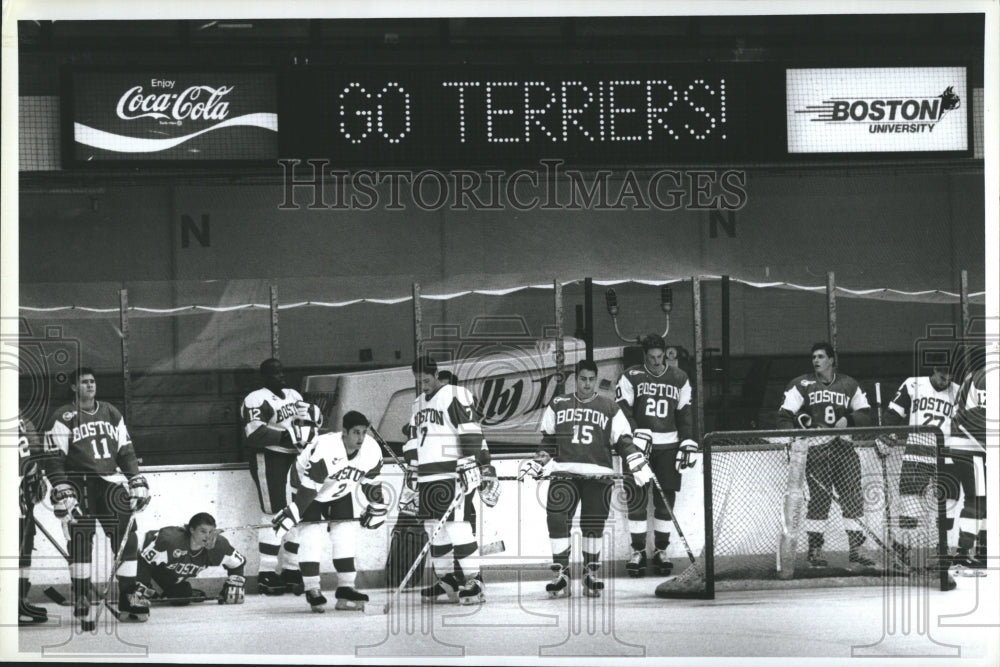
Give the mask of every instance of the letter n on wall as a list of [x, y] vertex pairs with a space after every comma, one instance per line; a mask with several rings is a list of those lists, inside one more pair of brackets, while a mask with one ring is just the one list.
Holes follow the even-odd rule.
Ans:
[[710, 234], [710, 238], [718, 238], [718, 228], [721, 224], [728, 237], [733, 238], [736, 236], [736, 220], [734, 211], [726, 211], [727, 217], [723, 218], [723, 212], [719, 210], [709, 210]]
[[210, 218], [209, 214], [202, 214], [200, 226], [196, 225], [192, 217], [186, 214], [181, 214], [181, 247], [186, 248], [190, 247], [190, 237], [193, 236], [202, 247], [210, 247]]

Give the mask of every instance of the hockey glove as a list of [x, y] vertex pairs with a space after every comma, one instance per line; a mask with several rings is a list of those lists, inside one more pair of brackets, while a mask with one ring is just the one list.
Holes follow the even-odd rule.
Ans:
[[271, 522], [276, 534], [280, 537], [293, 528], [300, 522], [300, 515], [298, 507], [295, 503], [291, 503], [280, 511], [274, 515]]
[[78, 505], [78, 498], [76, 490], [69, 484], [62, 483], [54, 486], [50, 497], [55, 515], [64, 525], [64, 530], [67, 525], [74, 523], [83, 515]]
[[652, 472], [647, 463], [644, 456], [640, 453], [632, 453], [627, 456], [626, 462], [633, 476], [636, 485], [641, 488], [647, 485], [650, 481], [652, 477]]
[[537, 479], [547, 477], [551, 471], [552, 458], [547, 452], [539, 450], [536, 454], [535, 458], [525, 463], [521, 469], [518, 478], [520, 480], [527, 476], [533, 477]]
[[131, 511], [137, 513], [143, 511], [148, 505], [151, 499], [148, 484], [144, 477], [140, 475], [136, 475], [128, 481], [128, 491]]
[[499, 500], [501, 490], [496, 469], [492, 464], [481, 466], [482, 482], [479, 488], [480, 497], [484, 505], [488, 507], [495, 507]]
[[812, 428], [812, 416], [808, 413], [801, 413], [796, 416], [796, 422], [799, 427], [803, 429], [808, 429]]
[[876, 452], [880, 458], [884, 459], [890, 455], [893, 447], [895, 446], [898, 440], [897, 436], [894, 434], [889, 434], [876, 437], [874, 444]]
[[308, 424], [290, 423], [284, 425], [285, 433], [282, 437], [281, 444], [287, 446], [293, 446], [300, 451], [306, 448], [315, 438], [318, 432], [317, 427]]
[[243, 604], [245, 600], [245, 577], [238, 575], [229, 575], [223, 586], [218, 599], [219, 604]]
[[846, 416], [841, 416], [836, 422], [833, 427], [839, 429], [848, 427], [848, 420]]
[[385, 522], [388, 509], [388, 503], [371, 501], [362, 513], [360, 520], [361, 525], [368, 529], [376, 529], [382, 526]]
[[459, 461], [457, 471], [459, 475], [459, 479], [464, 493], [467, 494], [478, 488], [482, 482], [482, 478], [479, 466], [474, 459], [468, 458]]
[[318, 406], [314, 404], [303, 401], [296, 401], [296, 420], [318, 427], [321, 427], [323, 423], [323, 416]]
[[680, 446], [676, 463], [676, 468], [678, 472], [682, 472], [686, 469], [693, 468], [697, 461], [696, 456], [699, 452], [699, 448], [697, 443], [690, 439], [685, 439]]
[[42, 501], [45, 497], [46, 485], [45, 479], [40, 468], [36, 463], [32, 463], [26, 472], [21, 481], [19, 489], [19, 499], [22, 514], [26, 516], [30, 513], [34, 505]]
[[640, 451], [648, 462], [652, 448], [652, 435], [650, 431], [646, 429], [638, 429], [633, 436], [633, 443]]

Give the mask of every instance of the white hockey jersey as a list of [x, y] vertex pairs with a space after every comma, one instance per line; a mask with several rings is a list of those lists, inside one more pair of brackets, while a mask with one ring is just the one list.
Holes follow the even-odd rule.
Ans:
[[360, 447], [352, 456], [348, 456], [343, 440], [343, 434], [330, 432], [320, 435], [299, 454], [292, 477], [292, 485], [313, 490], [318, 493], [313, 502], [329, 502], [353, 493], [359, 483], [374, 479], [380, 472], [382, 465], [382, 455], [380, 447], [370, 435], [366, 435]]
[[[244, 400], [241, 411], [241, 415], [244, 425], [244, 433], [246, 438], [264, 425], [283, 427], [291, 424], [296, 415], [298, 402], [303, 400], [299, 392], [291, 388], [284, 388], [282, 397], [265, 388], [261, 388], [248, 394]], [[286, 446], [272, 443], [264, 448], [276, 452], [298, 454], [299, 450], [293, 445]]]
[[[472, 394], [464, 387], [449, 384], [439, 388], [431, 396], [421, 393], [414, 401], [409, 425], [414, 437], [404, 450], [409, 453], [408, 458], [415, 458], [420, 482], [457, 478], [457, 463], [459, 459], [471, 455], [470, 448], [479, 449], [483, 440], [481, 427], [476, 419], [475, 404]], [[415, 457], [411, 454], [415, 445]]]
[[[951, 433], [951, 423], [955, 410], [955, 404], [959, 391], [958, 385], [951, 381], [944, 390], [939, 391], [934, 388], [928, 376], [909, 377], [902, 383], [888, 407], [912, 426], [932, 427], [939, 430], [946, 435]], [[937, 440], [925, 433], [910, 433], [908, 437], [903, 459], [929, 463], [935, 463], [937, 450]]]

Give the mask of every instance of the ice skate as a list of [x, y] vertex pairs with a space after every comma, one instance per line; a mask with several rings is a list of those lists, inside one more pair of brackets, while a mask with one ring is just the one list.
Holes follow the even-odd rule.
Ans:
[[597, 577], [597, 572], [600, 567], [600, 563], [588, 563], [585, 567], [585, 574], [583, 584], [583, 594], [589, 597], [600, 597], [604, 587], [604, 583]]
[[18, 624], [21, 626], [47, 622], [48, 618], [46, 609], [28, 603], [26, 599], [21, 599], [18, 605]]
[[546, 590], [551, 598], [569, 597], [571, 593], [570, 587], [569, 568], [563, 566], [558, 563], [553, 563], [550, 568], [556, 576], [551, 583], [546, 584]]
[[148, 621], [150, 612], [149, 603], [145, 593], [145, 587], [139, 584], [133, 592], [129, 593], [122, 591], [119, 596], [119, 621], [144, 622]]
[[656, 550], [653, 556], [653, 564], [659, 576], [669, 576], [672, 574], [673, 564], [668, 558], [665, 550]]
[[369, 600], [369, 596], [358, 591], [354, 588], [349, 586], [341, 586], [336, 589], [335, 594], [335, 598], [337, 601], [334, 609], [341, 610], [364, 611], [365, 605]]
[[824, 537], [822, 533], [814, 532], [807, 532], [808, 540], [808, 545], [807, 560], [810, 566], [814, 568], [824, 568], [828, 566], [828, 561], [822, 557], [822, 549], [824, 542]]
[[285, 593], [287, 589], [286, 585], [278, 575], [274, 572], [260, 572], [258, 576], [258, 592], [267, 595], [281, 595]]
[[[459, 603], [458, 592], [461, 586], [453, 573], [449, 573], [440, 578], [431, 586], [421, 590], [421, 600], [428, 603]], [[445, 599], [441, 599], [442, 594], [448, 597]]]
[[327, 600], [319, 589], [311, 589], [305, 591], [306, 599], [310, 606], [312, 611], [316, 613], [324, 613]]
[[849, 565], [867, 568], [875, 567], [875, 561], [861, 554], [859, 550], [855, 548], [851, 548], [849, 554]]
[[644, 577], [646, 572], [647, 564], [647, 560], [645, 551], [635, 550], [629, 559], [626, 564], [626, 570], [629, 577], [636, 578]]
[[961, 549], [953, 558], [951, 571], [957, 576], [968, 577], [986, 577], [985, 563], [974, 559], [969, 555], [967, 551], [963, 553]]
[[484, 585], [477, 575], [468, 580], [465, 586], [460, 589], [458, 593], [459, 604], [468, 605], [481, 604], [485, 602], [485, 594]]

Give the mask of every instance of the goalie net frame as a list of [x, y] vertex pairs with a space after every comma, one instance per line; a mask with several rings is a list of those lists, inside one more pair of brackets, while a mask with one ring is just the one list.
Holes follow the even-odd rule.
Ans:
[[[719, 541], [717, 519], [725, 520], [726, 504], [733, 501], [732, 479], [725, 479], [716, 459], [720, 454], [740, 451], [753, 452], [789, 452], [780, 454], [786, 470], [781, 476], [786, 482], [791, 471], [792, 441], [818, 437], [820, 445], [825, 436], [849, 436], [855, 449], [870, 449], [869, 458], [874, 457], [883, 465], [875, 452], [874, 440], [877, 436], [894, 434], [900, 436], [890, 455], [900, 466], [907, 438], [914, 434], [930, 434], [936, 443], [936, 471], [940, 471], [945, 460], [944, 436], [937, 428], [898, 426], [842, 429], [779, 430], [717, 431], [707, 434], [703, 440], [705, 546], [701, 557], [704, 573], [704, 589], [699, 591], [695, 581], [684, 581], [687, 570], [663, 583], [656, 589], [659, 597], [690, 597], [714, 599], [717, 589], [716, 551]], [[894, 519], [883, 527], [881, 536], [861, 519], [862, 528], [869, 537], [867, 547], [882, 551], [884, 567], [893, 561], [891, 553], [892, 535], [898, 513], [899, 468], [887, 477], [888, 488], [881, 488], [882, 501], [874, 508], [881, 512], [886, 508], [886, 498]], [[927, 515], [936, 517], [936, 531], [930, 531], [932, 556], [947, 557], [946, 498], [934, 473], [929, 485], [936, 497], [936, 511]], [[804, 579], [777, 581], [794, 576], [790, 573], [753, 585], [746, 585], [741, 588], [768, 588], [811, 585]], [[799, 509], [804, 517], [807, 480], [805, 465], [805, 448], [801, 448], [800, 492], [802, 499]], [[937, 576], [937, 585], [941, 591], [947, 590], [948, 567], [940, 567]], [[840, 513], [839, 496], [834, 490], [827, 521]], [[792, 535], [793, 547], [797, 538], [800, 548], [805, 538], [800, 519], [798, 534]], [[812, 580], [827, 585], [834, 585], [832, 577], [818, 577]], [[872, 583], [860, 574], [849, 578], [859, 584]], [[661, 588], [673, 579], [679, 585], [679, 589]], [[773, 491], [784, 499], [787, 489], [784, 485]], [[876, 578], [880, 582], [892, 574], [884, 569]], [[726, 484], [730, 487], [716, 494], [716, 484]], [[734, 440], [745, 440], [744, 444], [722, 444]], [[779, 554], [777, 550], [771, 557], [773, 563]], [[760, 526], [767, 526], [763, 518]], [[925, 497], [930, 491], [925, 487]], [[778, 549], [782, 540], [778, 537]], [[693, 566], [689, 570], [697, 574]], [[784, 506], [778, 508], [783, 514]]]

